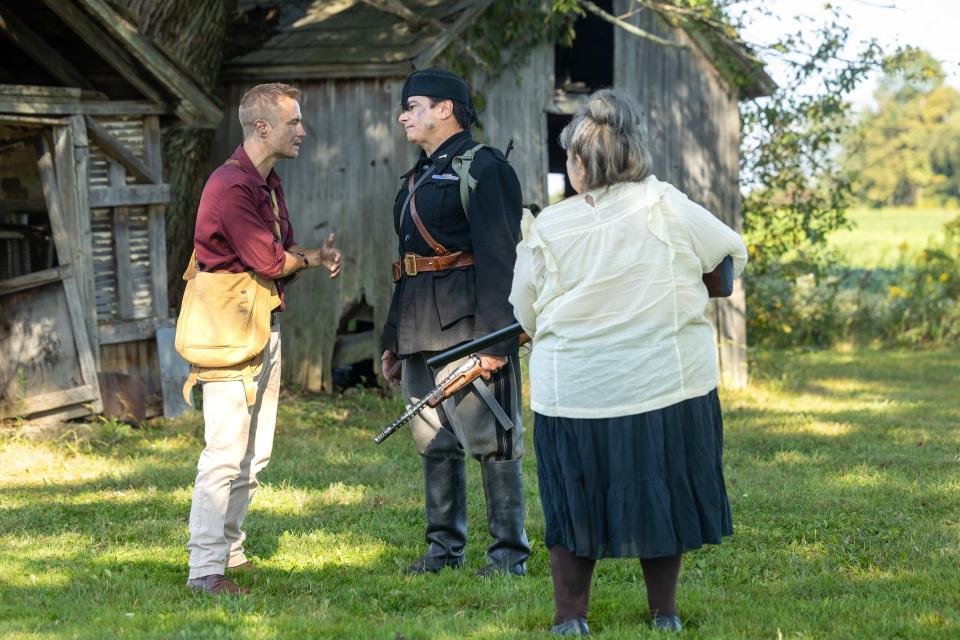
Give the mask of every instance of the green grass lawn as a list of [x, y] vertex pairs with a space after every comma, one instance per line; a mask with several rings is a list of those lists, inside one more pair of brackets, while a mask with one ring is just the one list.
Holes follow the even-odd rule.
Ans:
[[[420, 464], [407, 432], [400, 432], [378, 448], [369, 441], [376, 428], [401, 409], [398, 400], [360, 392], [338, 398], [287, 398], [283, 404], [274, 455], [248, 518], [248, 547], [259, 569], [237, 580], [255, 589], [253, 596], [208, 598], [185, 589], [187, 521], [194, 468], [201, 447], [199, 418], [192, 418], [133, 431], [108, 424], [91, 432], [68, 432], [57, 442], [38, 442], [7, 432], [0, 441], [0, 638], [18, 638], [546, 638], [552, 614], [550, 579], [532, 455], [525, 460], [530, 537], [534, 548], [527, 578], [479, 580], [471, 572], [482, 566], [487, 537], [477, 464], [471, 464], [469, 569], [432, 576], [405, 577], [401, 569], [423, 549]], [[725, 544], [686, 555], [678, 598], [687, 638], [956, 638], [960, 636], [960, 414], [957, 398], [960, 352], [841, 350], [811, 353], [779, 351], [756, 354], [750, 390], [722, 394], [727, 417], [726, 470], [736, 532]], [[609, 560], [599, 563], [589, 620], [597, 638], [657, 637], [645, 628], [647, 610], [638, 561]]]
[[855, 225], [852, 229], [838, 231], [830, 235], [829, 244], [840, 252], [849, 266], [861, 268], [894, 267], [901, 261], [910, 263], [919, 251], [925, 247], [932, 236], [938, 235], [943, 224], [960, 215], [960, 209], [919, 209], [897, 208], [873, 209], [859, 208], [848, 211], [847, 218]]

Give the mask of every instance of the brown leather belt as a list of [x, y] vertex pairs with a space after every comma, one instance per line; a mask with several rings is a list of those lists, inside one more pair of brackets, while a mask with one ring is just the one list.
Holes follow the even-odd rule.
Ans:
[[459, 251], [440, 256], [425, 257], [410, 253], [404, 254], [403, 259], [392, 264], [392, 269], [394, 282], [399, 282], [402, 276], [414, 277], [422, 272], [444, 271], [451, 269], [469, 266], [475, 264], [474, 255], [468, 252]]

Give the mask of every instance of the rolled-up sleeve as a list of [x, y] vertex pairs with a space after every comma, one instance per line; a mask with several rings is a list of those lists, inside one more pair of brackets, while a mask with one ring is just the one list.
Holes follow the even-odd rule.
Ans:
[[276, 239], [271, 224], [262, 217], [257, 206], [257, 194], [251, 191], [246, 185], [238, 184], [229, 187], [224, 193], [221, 205], [221, 226], [223, 235], [236, 255], [247, 268], [266, 278], [275, 279], [279, 277], [282, 271], [285, 259], [284, 247]]

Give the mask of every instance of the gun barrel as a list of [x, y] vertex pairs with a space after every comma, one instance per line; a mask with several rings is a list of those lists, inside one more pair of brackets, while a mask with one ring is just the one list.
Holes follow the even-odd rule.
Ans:
[[519, 335], [523, 333], [523, 329], [519, 323], [515, 323], [474, 340], [461, 344], [445, 351], [437, 353], [426, 360], [428, 366], [434, 368], [440, 368], [451, 362], [475, 353], [494, 344]]

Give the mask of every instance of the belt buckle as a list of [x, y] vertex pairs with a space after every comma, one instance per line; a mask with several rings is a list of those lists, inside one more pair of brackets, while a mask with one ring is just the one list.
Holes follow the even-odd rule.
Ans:
[[403, 256], [403, 263], [404, 271], [407, 276], [416, 276], [418, 273], [416, 262], [416, 254], [408, 253]]

